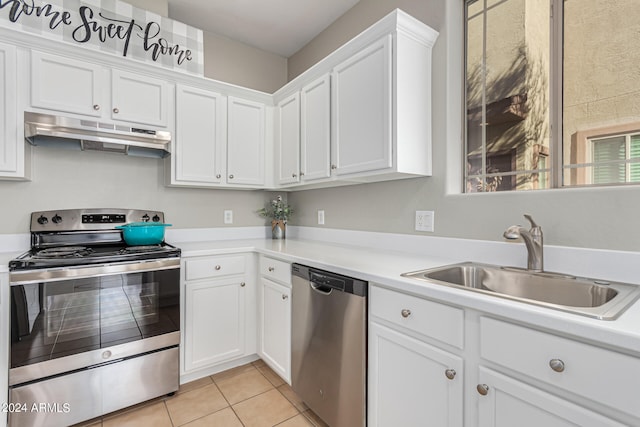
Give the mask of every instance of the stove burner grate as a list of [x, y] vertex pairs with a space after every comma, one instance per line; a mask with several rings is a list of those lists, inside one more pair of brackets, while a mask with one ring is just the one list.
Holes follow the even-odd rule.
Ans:
[[94, 251], [90, 248], [82, 246], [72, 246], [70, 247], [57, 247], [53, 248], [43, 249], [37, 252], [34, 256], [34, 258], [45, 259], [68, 258], [79, 258], [84, 257], [91, 254]]

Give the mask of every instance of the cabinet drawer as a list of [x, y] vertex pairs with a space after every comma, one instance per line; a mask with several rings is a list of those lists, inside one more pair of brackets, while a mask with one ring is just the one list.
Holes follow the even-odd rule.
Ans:
[[260, 259], [260, 274], [263, 276], [279, 282], [287, 284], [291, 284], [291, 266], [289, 263], [279, 260], [267, 257], [261, 256]]
[[637, 396], [637, 387], [640, 382], [640, 359], [612, 351], [543, 332], [481, 316], [480, 327], [481, 357], [485, 359], [541, 381], [551, 384], [556, 389], [563, 389], [640, 418], [640, 407]]
[[235, 255], [231, 256], [222, 256], [208, 257], [189, 259], [185, 260], [185, 277], [187, 281], [208, 278], [214, 278], [237, 274], [243, 274], [245, 271], [245, 257], [242, 255]]
[[461, 349], [464, 345], [464, 314], [463, 310], [428, 300], [378, 287], [372, 285], [370, 295], [370, 305], [371, 315], [378, 317], [400, 326]]

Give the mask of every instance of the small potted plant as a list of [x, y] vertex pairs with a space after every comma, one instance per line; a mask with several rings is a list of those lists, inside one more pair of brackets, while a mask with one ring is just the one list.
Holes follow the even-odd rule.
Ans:
[[286, 236], [286, 224], [288, 220], [293, 213], [293, 209], [283, 201], [281, 196], [279, 194], [275, 199], [271, 200], [266, 206], [258, 211], [260, 216], [271, 219], [272, 233], [272, 239], [284, 239]]

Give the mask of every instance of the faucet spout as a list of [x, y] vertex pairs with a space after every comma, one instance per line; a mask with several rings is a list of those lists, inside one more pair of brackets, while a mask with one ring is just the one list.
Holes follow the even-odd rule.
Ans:
[[525, 215], [525, 217], [531, 224], [531, 229], [529, 230], [519, 225], [510, 226], [503, 234], [504, 238], [511, 240], [522, 238], [528, 251], [527, 268], [532, 271], [539, 272], [543, 271], [543, 236], [541, 227], [534, 222], [530, 215]]

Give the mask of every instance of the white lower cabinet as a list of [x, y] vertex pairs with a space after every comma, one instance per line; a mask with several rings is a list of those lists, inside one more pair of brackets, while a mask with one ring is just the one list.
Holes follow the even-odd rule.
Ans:
[[[443, 348], [462, 348], [463, 313], [461, 309], [415, 297], [372, 284], [370, 288], [369, 299], [370, 319], [368, 337], [368, 426], [413, 426], [426, 425], [454, 427], [463, 425], [463, 399], [464, 371], [463, 358]], [[442, 343], [442, 347], [433, 344]]]
[[282, 261], [266, 257], [260, 257], [260, 290], [258, 299], [259, 311], [259, 339], [258, 352], [263, 361], [288, 383], [291, 384], [291, 265]]
[[530, 386], [523, 382], [498, 373], [488, 368], [480, 367], [478, 392], [483, 393], [478, 400], [479, 418], [478, 423], [479, 427], [572, 427], [599, 427], [610, 426], [621, 427], [625, 425], [535, 387]]
[[369, 426], [413, 426], [426, 425], [454, 427], [463, 425], [463, 363], [461, 358], [397, 331], [372, 322], [369, 331], [369, 381], [368, 385], [369, 405]]
[[457, 307], [372, 284], [370, 290], [368, 414], [370, 426], [416, 426], [420, 425], [482, 427], [563, 427], [567, 426], [602, 427], [640, 426], [640, 411], [637, 388], [640, 383], [640, 357], [578, 340], [566, 335], [505, 319], [499, 319], [472, 309]]
[[255, 302], [253, 281], [249, 273], [250, 269], [248, 265], [253, 256], [246, 254], [185, 258], [183, 262], [183, 308], [184, 317], [183, 330], [181, 375], [186, 376], [200, 371], [206, 376], [209, 371], [214, 372], [217, 365], [255, 353], [255, 345], [247, 344], [255, 341], [255, 329], [252, 325], [255, 321]]

